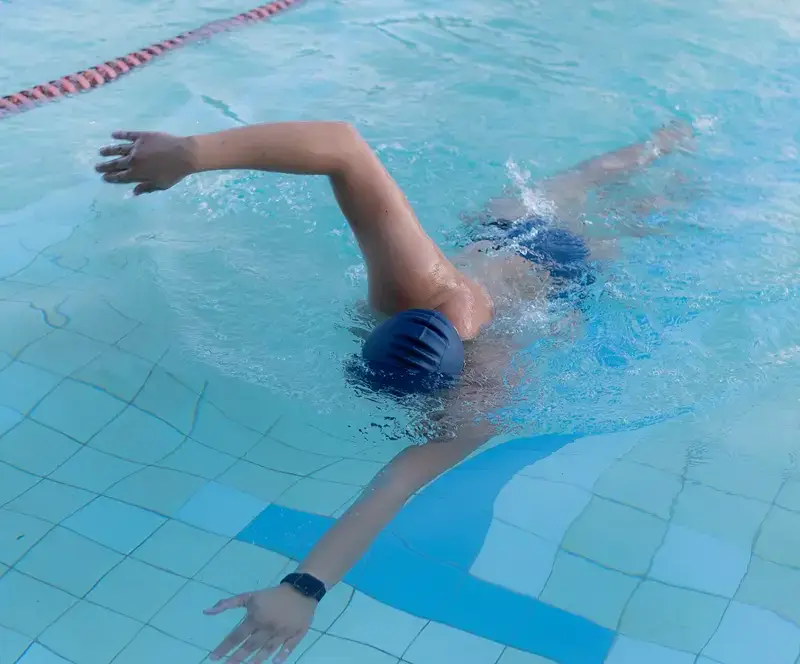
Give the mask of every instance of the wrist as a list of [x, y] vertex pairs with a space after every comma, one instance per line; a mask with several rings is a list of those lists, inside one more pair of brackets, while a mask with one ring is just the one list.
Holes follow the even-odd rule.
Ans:
[[298, 593], [308, 598], [318, 602], [325, 596], [327, 589], [325, 585], [322, 581], [310, 574], [302, 572], [297, 572], [286, 575], [281, 581], [279, 585], [284, 585], [288, 586]]
[[189, 175], [203, 171], [202, 165], [201, 148], [198, 135], [188, 136], [183, 138], [182, 144], [186, 165], [187, 175]]

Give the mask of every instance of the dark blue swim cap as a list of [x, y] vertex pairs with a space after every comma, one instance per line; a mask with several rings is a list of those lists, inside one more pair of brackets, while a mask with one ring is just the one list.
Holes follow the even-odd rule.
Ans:
[[367, 374], [366, 381], [373, 389], [387, 389], [402, 393], [428, 391], [450, 386], [458, 379], [464, 369], [464, 345], [456, 329], [441, 313], [433, 310], [411, 309], [400, 313], [379, 324], [367, 339], [361, 351]]

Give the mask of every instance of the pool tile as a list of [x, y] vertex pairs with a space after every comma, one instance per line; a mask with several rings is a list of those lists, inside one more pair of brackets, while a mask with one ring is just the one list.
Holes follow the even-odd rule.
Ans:
[[87, 600], [142, 622], [147, 622], [175, 595], [186, 582], [184, 578], [159, 569], [132, 558], [127, 558], [105, 576], [87, 596]]
[[190, 354], [182, 349], [178, 350], [173, 345], [163, 356], [159, 361], [158, 366], [192, 391], [199, 395], [203, 392], [211, 372], [209, 366], [198, 363], [189, 357]]
[[775, 498], [783, 483], [781, 476], [777, 473], [771, 474], [761, 469], [750, 460], [742, 458], [735, 458], [719, 454], [704, 463], [690, 466], [686, 476], [688, 480], [693, 480], [721, 491], [764, 501], [770, 503]]
[[384, 465], [389, 462], [396, 456], [409, 446], [409, 441], [403, 438], [399, 440], [391, 440], [385, 439], [379, 444], [373, 444], [355, 455], [354, 458], [376, 462]]
[[766, 518], [755, 545], [754, 552], [760, 557], [777, 563], [800, 568], [800, 513], [789, 511], [779, 507], [773, 507]]
[[59, 311], [69, 317], [69, 330], [109, 345], [114, 344], [135, 328], [139, 323], [123, 316], [101, 300], [86, 297], [80, 298], [73, 296], [59, 306]]
[[264, 388], [241, 380], [225, 377], [216, 377], [208, 382], [205, 397], [225, 414], [229, 418], [243, 425], [260, 432], [265, 433], [273, 427], [285, 410], [285, 401]]
[[136, 548], [164, 523], [165, 519], [154, 513], [104, 496], [100, 496], [63, 522], [63, 525], [73, 531], [121, 553], [128, 554]]
[[357, 441], [334, 437], [308, 423], [309, 414], [298, 414], [284, 415], [270, 431], [270, 438], [291, 446], [296, 449], [316, 454], [340, 457], [350, 457], [364, 450], [369, 445], [362, 440]]
[[141, 464], [153, 464], [159, 461], [178, 448], [185, 436], [161, 420], [135, 407], [128, 406], [122, 413], [95, 436], [88, 445], [94, 448]]
[[18, 633], [4, 627], [0, 626], [0, 662], [12, 664], [21, 656], [32, 642], [31, 638]]
[[16, 566], [19, 571], [46, 582], [81, 598], [107, 573], [122, 560], [122, 556], [113, 551], [62, 527], [57, 526], [38, 542]]
[[557, 551], [558, 545], [522, 530], [493, 519], [490, 525], [483, 545], [470, 570], [473, 576], [522, 594], [534, 597], [538, 597], [544, 587], [551, 572]]
[[0, 351], [15, 356], [28, 345], [40, 340], [54, 331], [46, 325], [40, 312], [33, 310], [28, 303], [0, 301], [0, 320], [7, 321], [13, 321], [13, 324], [7, 324], [0, 326]]
[[210, 532], [229, 537], [234, 537], [268, 506], [266, 502], [226, 486], [211, 482], [202, 487], [176, 514], [177, 519]]
[[639, 582], [639, 580], [600, 566], [560, 550], [556, 558], [552, 573], [540, 597], [542, 601], [576, 615], [584, 617], [599, 625], [615, 630], [623, 610]]
[[330, 516], [344, 504], [350, 500], [359, 492], [359, 488], [347, 485], [308, 478], [303, 478], [288, 489], [274, 502], [282, 506], [300, 511]]
[[[36, 638], [77, 600], [67, 593], [12, 569], [0, 578], [0, 625], [19, 633], [32, 639]], [[18, 598], [25, 598], [25, 602], [20, 602]]]
[[59, 523], [92, 500], [97, 494], [46, 479], [41, 481], [7, 505], [8, 509], [40, 518], [53, 523]]
[[31, 413], [32, 418], [81, 442], [86, 442], [120, 413], [125, 406], [123, 402], [97, 389], [67, 378], [47, 396]]
[[507, 647], [497, 662], [497, 664], [557, 664], [556, 662], [539, 656], [532, 653], [525, 652], [508, 647]]
[[604, 664], [695, 664], [695, 654], [671, 649], [655, 644], [643, 641], [639, 641], [620, 635], [616, 640]]
[[800, 481], [787, 481], [782, 487], [775, 501], [780, 506], [786, 509], [800, 512]]
[[0, 436], [3, 435], [21, 422], [24, 416], [22, 413], [6, 406], [0, 405]]
[[302, 664], [348, 664], [352, 663], [365, 664], [397, 664], [399, 659], [369, 646], [328, 635], [322, 635], [305, 653], [300, 660]]
[[328, 631], [328, 634], [373, 646], [387, 653], [400, 657], [420, 633], [427, 621], [379, 602], [359, 592], [355, 592], [349, 605]]
[[221, 452], [189, 439], [188, 439], [168, 455], [161, 460], [158, 465], [165, 468], [169, 468], [208, 479], [214, 479], [232, 466], [236, 461], [236, 457]]
[[696, 532], [707, 533], [727, 542], [749, 549], [757, 532], [765, 518], [769, 509], [768, 504], [752, 499], [724, 493], [701, 484], [687, 482], [676, 502], [672, 522], [690, 528]]
[[226, 417], [213, 405], [204, 400], [199, 404], [196, 422], [191, 434], [193, 439], [210, 447], [235, 457], [242, 457], [261, 439], [262, 434], [247, 428]]
[[50, 650], [38, 643], [34, 643], [16, 664], [73, 664], [68, 660], [57, 655]]
[[294, 649], [292, 653], [286, 661], [285, 664], [297, 664], [306, 652], [319, 640], [322, 635], [318, 632], [313, 630], [309, 630], [300, 642]]
[[161, 418], [180, 431], [186, 434], [190, 432], [194, 419], [195, 410], [199, 397], [163, 370], [157, 367], [153, 371], [144, 387], [136, 398], [134, 403], [140, 408]]
[[551, 455], [524, 469], [519, 473], [528, 477], [549, 480], [555, 483], [564, 483], [590, 491], [599, 478], [615, 460], [595, 452], [584, 455], [578, 453], [568, 445]]
[[218, 483], [238, 490], [268, 502], [273, 502], [290, 487], [300, 480], [300, 476], [275, 471], [243, 460], [237, 462], [216, 479]]
[[333, 457], [319, 455], [296, 449], [265, 436], [252, 450], [245, 455], [246, 460], [276, 471], [305, 476], [316, 472], [340, 460]]
[[[7, 353], [0, 351], [0, 372], [13, 362], [13, 357]], [[2, 281], [0, 281], [0, 284], [2, 284]]]
[[148, 324], [143, 324], [134, 329], [122, 339], [115, 344], [120, 349], [154, 363], [159, 361], [169, 348], [174, 338], [174, 333], [164, 326], [160, 326]]
[[[585, 490], [574, 486], [519, 475], [514, 477], [500, 490], [494, 504], [494, 518], [524, 530], [556, 544], [560, 543], [570, 526], [589, 504], [592, 495]], [[549, 509], [541, 509], [546, 504]]]
[[113, 395], [126, 402], [131, 401], [145, 383], [154, 365], [134, 355], [122, 351], [114, 347], [110, 347], [99, 356], [73, 374], [74, 379], [90, 383], [105, 390]]
[[678, 432], [670, 439], [659, 437], [643, 440], [637, 445], [624, 457], [625, 461], [630, 461], [653, 467], [668, 473], [679, 476], [683, 475], [691, 456], [691, 443], [686, 438], [685, 432]]
[[446, 625], [430, 622], [423, 630], [405, 654], [403, 658], [411, 664], [439, 664], [447, 661], [458, 662], [462, 664], [495, 664], [501, 655], [503, 647], [498, 644], [474, 635], [458, 630]]
[[633, 638], [655, 643], [670, 648], [695, 653], [700, 652], [717, 627], [728, 604], [726, 600], [695, 591], [668, 586], [654, 581], [646, 580], [637, 588], [623, 614], [618, 631]]
[[640, 575], [646, 572], [654, 555], [662, 540], [666, 529], [666, 523], [658, 518], [626, 506], [620, 505], [598, 497], [594, 497], [587, 508], [573, 524], [563, 540], [563, 549], [628, 574]]
[[141, 466], [87, 447], [84, 447], [60, 467], [51, 475], [51, 479], [74, 486], [98, 493], [102, 493], [117, 482], [141, 468]]
[[37, 483], [39, 479], [35, 476], [15, 468], [10, 465], [0, 461], [0, 506], [16, 498], [28, 490]]
[[64, 330], [56, 330], [32, 344], [19, 355], [19, 359], [25, 362], [62, 376], [68, 376], [84, 366], [100, 355], [106, 347], [98, 341]]
[[313, 474], [313, 478], [317, 479], [363, 487], [370, 483], [377, 474], [383, 468], [385, 464], [370, 461], [355, 459], [343, 459], [332, 465], [322, 469]]
[[192, 527], [174, 520], [169, 520], [135, 551], [131, 555], [135, 558], [185, 577], [194, 577], [226, 543], [228, 539]]
[[40, 636], [40, 643], [76, 664], [108, 664], [133, 638], [142, 627], [141, 623], [99, 606], [80, 600]]
[[769, 662], [769, 664], [794, 664], [800, 654], [800, 628], [764, 609], [732, 601], [726, 612], [718, 629], [704, 650], [703, 654], [724, 664], [752, 664], [756, 662]]
[[45, 476], [50, 474], [81, 449], [81, 445], [60, 433], [39, 424], [31, 420], [24, 420], [16, 427], [0, 439], [0, 459], [18, 468], [39, 476]]
[[194, 581], [189, 581], [156, 615], [149, 624], [167, 634], [204, 650], [212, 650], [219, 644], [244, 616], [244, 610], [232, 610], [216, 616], [205, 616], [203, 610], [209, 608], [221, 599], [229, 595], [225, 592]]
[[238, 594], [273, 585], [290, 562], [288, 558], [254, 545], [236, 540], [232, 540], [196, 575], [195, 579], [210, 586], [222, 589], [232, 594]]
[[655, 557], [649, 576], [654, 579], [669, 584], [731, 598], [736, 592], [747, 571], [750, 558], [750, 549], [741, 547], [724, 542], [713, 536], [697, 532], [679, 525], [672, 524], [668, 529], [664, 542]]
[[622, 460], [613, 464], [599, 479], [594, 488], [594, 494], [640, 509], [665, 519], [669, 518], [672, 505], [675, 498], [681, 490], [682, 482], [674, 475], [653, 467]]
[[105, 493], [108, 497], [117, 499], [130, 504], [168, 516], [174, 516], [187, 501], [206, 483], [204, 479], [169, 469], [154, 467], [145, 467], [120, 481]]
[[0, 509], [0, 562], [11, 567], [29, 550], [46, 535], [48, 531], [52, 528], [52, 524], [34, 517], [5, 509]]
[[[313, 628], [321, 632], [327, 632], [334, 623], [342, 614], [350, 602], [354, 593], [354, 589], [350, 585], [340, 582], [329, 591], [320, 603], [314, 616], [312, 623]], [[293, 569], [290, 565], [286, 572], [288, 573]]]
[[7, 406], [21, 413], [26, 413], [35, 405], [63, 379], [59, 376], [36, 366], [17, 361], [11, 364], [0, 372], [0, 405]]
[[113, 664], [158, 664], [162, 662], [170, 664], [199, 664], [204, 661], [207, 655], [206, 651], [168, 636], [149, 626], [145, 626], [136, 636], [130, 644], [113, 660]]
[[777, 614], [800, 625], [800, 604], [797, 600], [800, 595], [800, 570], [773, 563], [753, 555], [748, 571], [735, 598], [739, 602], [759, 606], [773, 611]]

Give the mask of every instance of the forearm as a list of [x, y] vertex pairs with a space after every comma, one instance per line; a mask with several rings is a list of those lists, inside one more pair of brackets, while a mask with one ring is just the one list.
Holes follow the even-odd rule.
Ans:
[[252, 125], [209, 134], [192, 136], [190, 140], [195, 172], [218, 170], [244, 169], [299, 174], [335, 175], [343, 170], [352, 156], [367, 148], [364, 142], [350, 125], [337, 122], [287, 122]]

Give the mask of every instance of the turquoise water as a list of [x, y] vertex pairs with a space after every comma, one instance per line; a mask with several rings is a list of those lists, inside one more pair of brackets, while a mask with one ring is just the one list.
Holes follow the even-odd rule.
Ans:
[[[355, 123], [403, 187], [429, 234], [453, 251], [461, 235], [460, 213], [474, 211], [507, 186], [527, 194], [535, 181], [597, 154], [645, 139], [653, 129], [676, 118], [695, 124], [695, 153], [669, 156], [630, 185], [605, 192], [588, 217], [598, 231], [615, 237], [615, 220], [631, 218], [631, 200], [666, 196], [676, 205], [645, 219], [666, 229], [667, 235], [620, 241], [621, 257], [603, 269], [584, 317], [571, 324], [563, 305], [529, 309], [517, 330], [534, 338], [527, 351], [535, 364], [502, 423], [513, 434], [610, 434], [659, 422], [652, 439], [717, 479], [709, 485], [774, 507], [779, 488], [795, 479], [800, 348], [800, 177], [796, 120], [800, 113], [797, 59], [800, 13], [786, 4], [731, 1], [585, 2], [547, 3], [528, 0], [429, 2], [311, 1], [268, 24], [252, 26], [176, 52], [113, 85], [0, 122], [0, 308], [0, 368], [13, 365], [40, 336], [40, 322], [110, 344], [182, 377], [181, 383], [198, 394], [216, 379], [255, 386], [349, 439], [365, 427], [378, 450], [370, 462], [387, 461], [387, 451], [411, 439], [405, 424], [416, 416], [392, 404], [356, 395], [342, 381], [341, 361], [359, 348], [348, 327], [358, 322], [357, 307], [366, 292], [364, 265], [324, 181], [248, 173], [198, 175], [169, 193], [133, 201], [124, 190], [101, 184], [92, 172], [97, 150], [115, 128], [197, 133], [262, 121], [335, 118]], [[215, 0], [197, 3], [151, 0], [103, 5], [48, 0], [37, 5], [13, 1], [0, 5], [0, 90], [10, 93], [245, 9]], [[32, 364], [64, 377], [81, 370], [84, 346], [66, 346]], [[723, 464], [755, 464], [778, 486], [773, 493], [738, 491], [748, 480]], [[631, 628], [636, 638], [697, 656], [703, 648]], [[717, 648], [708, 661], [749, 664]], [[795, 560], [789, 553], [762, 558], [794, 570]], [[35, 401], [23, 408], [11, 399], [2, 405], [28, 418]], [[645, 573], [599, 559], [602, 565], [640, 578]], [[375, 592], [381, 601], [413, 613], [418, 610]], [[672, 473], [670, 464], [648, 458], [646, 467]], [[262, 434], [257, 417], [242, 405], [243, 417]], [[680, 482], [706, 481], [683, 468]], [[788, 552], [795, 542], [788, 536], [773, 546]], [[3, 459], [40, 479], [48, 474]], [[782, 654], [758, 661], [795, 664]], [[486, 638], [533, 652], [490, 633]], [[778, 501], [789, 515], [798, 505]], [[604, 629], [619, 627], [591, 615]], [[289, 557], [298, 549], [273, 547]]]

